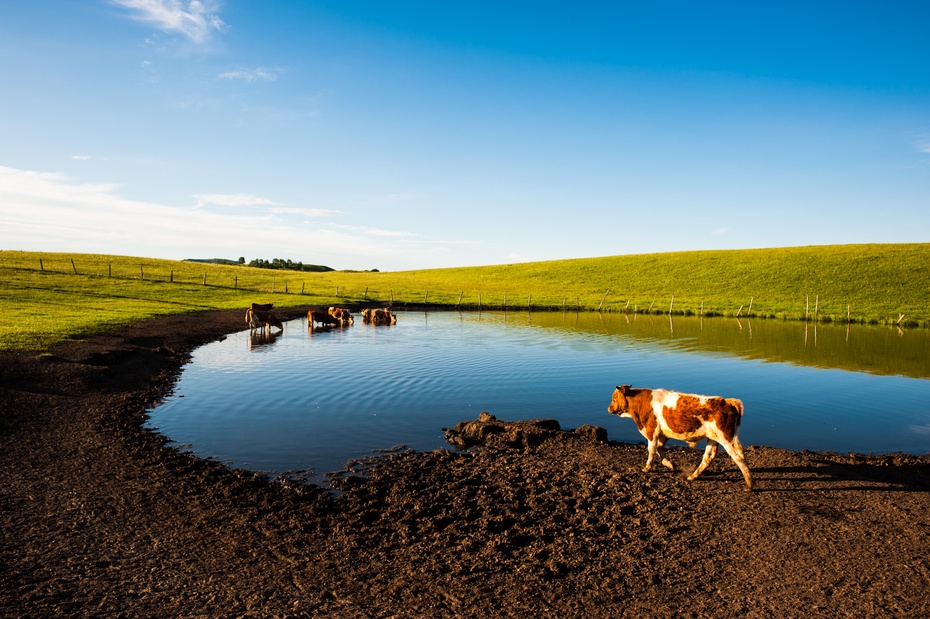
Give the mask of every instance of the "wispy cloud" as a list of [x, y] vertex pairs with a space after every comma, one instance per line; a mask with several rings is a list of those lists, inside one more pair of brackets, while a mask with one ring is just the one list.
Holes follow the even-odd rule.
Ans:
[[[162, 204], [129, 199], [121, 196], [121, 185], [77, 182], [61, 174], [23, 170], [0, 166], [0, 248], [38, 251], [57, 250], [175, 258], [256, 255], [287, 257], [339, 266], [359, 258], [367, 260], [398, 254], [399, 248], [372, 238], [337, 230], [277, 222], [269, 217], [268, 208], [215, 210]], [[271, 200], [243, 194], [199, 194], [215, 204], [266, 207], [273, 204]]]
[[221, 73], [216, 77], [221, 80], [240, 81], [250, 83], [258, 81], [265, 81], [269, 82], [276, 81], [282, 71], [275, 69], [268, 69], [260, 67], [253, 69], [243, 69]]
[[255, 196], [248, 194], [197, 194], [192, 196], [198, 200], [197, 206], [200, 207], [210, 204], [221, 206], [234, 207], [265, 206], [273, 206], [277, 204], [269, 199]]
[[183, 35], [195, 43], [202, 43], [208, 40], [214, 31], [223, 31], [226, 25], [218, 15], [219, 4], [212, 0], [157, 0], [111, 0], [113, 3], [133, 11], [136, 19], [154, 24], [158, 29]]
[[288, 214], [294, 214], [317, 218], [318, 217], [330, 217], [342, 215], [342, 212], [337, 210], [312, 208], [290, 207], [277, 207], [269, 209], [269, 212], [273, 213]]
[[504, 262], [509, 263], [514, 263], [527, 262], [532, 261], [528, 257], [518, 252], [508, 252], [504, 257]]
[[421, 236], [415, 233], [401, 231], [387, 230], [378, 228], [363, 226], [339, 225], [331, 228], [353, 232], [369, 236], [382, 237], [396, 237], [411, 238]]
[[711, 231], [711, 235], [718, 236], [726, 234], [730, 231], [728, 227], [721, 227]]

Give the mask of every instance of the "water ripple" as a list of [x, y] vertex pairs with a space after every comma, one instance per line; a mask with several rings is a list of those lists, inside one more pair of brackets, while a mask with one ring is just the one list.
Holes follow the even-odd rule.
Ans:
[[[397, 326], [379, 328], [361, 325], [338, 331], [307, 333], [306, 319], [286, 323], [284, 334], [270, 343], [254, 340], [245, 331], [198, 349], [183, 373], [173, 396], [151, 413], [149, 424], [199, 454], [273, 473], [311, 468], [319, 474], [340, 469], [345, 461], [402, 444], [418, 449], [445, 447], [440, 430], [487, 410], [504, 419], [555, 417], [566, 428], [590, 423], [606, 427], [612, 440], [641, 440], [632, 422], [605, 414], [613, 386], [620, 383], [740, 397], [748, 407], [741, 436], [746, 444], [760, 443], [791, 448], [848, 451], [930, 451], [930, 434], [912, 429], [930, 427], [930, 381], [767, 362], [747, 352], [747, 334], [716, 323], [678, 321], [672, 326], [661, 321], [623, 322], [622, 318], [564, 314], [432, 313], [400, 313]], [[878, 422], [868, 404], [872, 390], [895, 388], [897, 407]], [[778, 346], [764, 343], [765, 329], [756, 329], [752, 345]], [[705, 343], [701, 335], [717, 328], [724, 335]], [[819, 343], [842, 339], [822, 330]], [[797, 433], [797, 427], [816, 427], [816, 432]]]

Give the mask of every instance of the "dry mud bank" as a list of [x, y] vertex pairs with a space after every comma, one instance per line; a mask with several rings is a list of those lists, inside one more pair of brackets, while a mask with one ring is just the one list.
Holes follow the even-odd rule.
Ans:
[[[31, 353], [0, 353], [0, 617], [713, 617], [930, 617], [930, 457], [828, 455], [751, 446], [746, 451], [756, 490], [745, 493], [738, 469], [722, 454], [696, 483], [663, 468], [642, 474], [645, 446], [606, 442], [596, 430], [567, 431], [549, 423], [509, 424], [492, 420], [456, 427], [448, 436], [473, 445], [469, 451], [402, 452], [384, 455], [333, 482], [343, 491], [337, 495], [285, 480], [271, 480], [165, 448], [163, 437], [141, 429], [145, 409], [167, 394], [194, 347], [242, 328], [242, 311], [162, 317], [116, 332], [62, 345], [44, 357]], [[700, 450], [670, 449], [673, 458], [685, 471], [698, 464]], [[306, 310], [287, 310], [286, 318]]]

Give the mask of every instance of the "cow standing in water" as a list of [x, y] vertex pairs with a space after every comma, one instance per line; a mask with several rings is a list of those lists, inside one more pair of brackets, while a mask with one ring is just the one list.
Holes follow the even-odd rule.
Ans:
[[[628, 385], [616, 386], [608, 412], [622, 417], [633, 418], [640, 432], [648, 440], [648, 456], [644, 471], [649, 471], [655, 456], [670, 438], [686, 441], [693, 448], [700, 440], [707, 439], [707, 444], [701, 463], [687, 479], [694, 480], [703, 472], [716, 455], [718, 443], [723, 446], [743, 474], [747, 491], [751, 490], [752, 484], [750, 472], [744, 460], [743, 449], [737, 437], [743, 412], [743, 403], [737, 399], [679, 393], [661, 389], [635, 389]], [[663, 456], [661, 463], [674, 471], [674, 465]]]
[[381, 308], [367, 308], [360, 311], [363, 317], [363, 321], [367, 324], [376, 325], [392, 325], [396, 324], [396, 315], [389, 310]]
[[310, 310], [308, 313], [308, 329], [310, 332], [314, 332], [316, 322], [322, 325], [326, 328], [330, 328], [336, 326], [341, 326], [340, 321], [329, 313], [317, 310]]
[[354, 324], [354, 319], [351, 313], [351, 311], [345, 308], [335, 307], [328, 307], [328, 314], [334, 317], [339, 322], [340, 326], [348, 326]]
[[246, 312], [245, 320], [251, 330], [262, 329], [274, 327], [283, 331], [283, 323], [276, 317], [272, 311], [266, 310], [256, 309], [257, 304], [253, 304]]

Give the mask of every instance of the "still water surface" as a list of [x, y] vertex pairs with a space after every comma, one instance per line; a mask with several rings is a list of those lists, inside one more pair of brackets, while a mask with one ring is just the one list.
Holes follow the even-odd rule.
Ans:
[[306, 319], [287, 322], [284, 333], [268, 341], [244, 331], [196, 350], [172, 395], [150, 413], [149, 425], [201, 456], [273, 474], [311, 471], [318, 476], [341, 469], [346, 461], [400, 445], [423, 451], [447, 446], [441, 430], [488, 411], [504, 420], [555, 417], [565, 429], [585, 424], [605, 426], [611, 440], [641, 441], [633, 422], [606, 413], [614, 386], [620, 383], [742, 398], [746, 409], [740, 436], [744, 445], [761, 444], [785, 448], [869, 453], [898, 452], [930, 453], [930, 332], [866, 326], [829, 326], [769, 320], [711, 319], [592, 313], [400, 312], [396, 326], [376, 328], [359, 323], [347, 329], [308, 333]]

